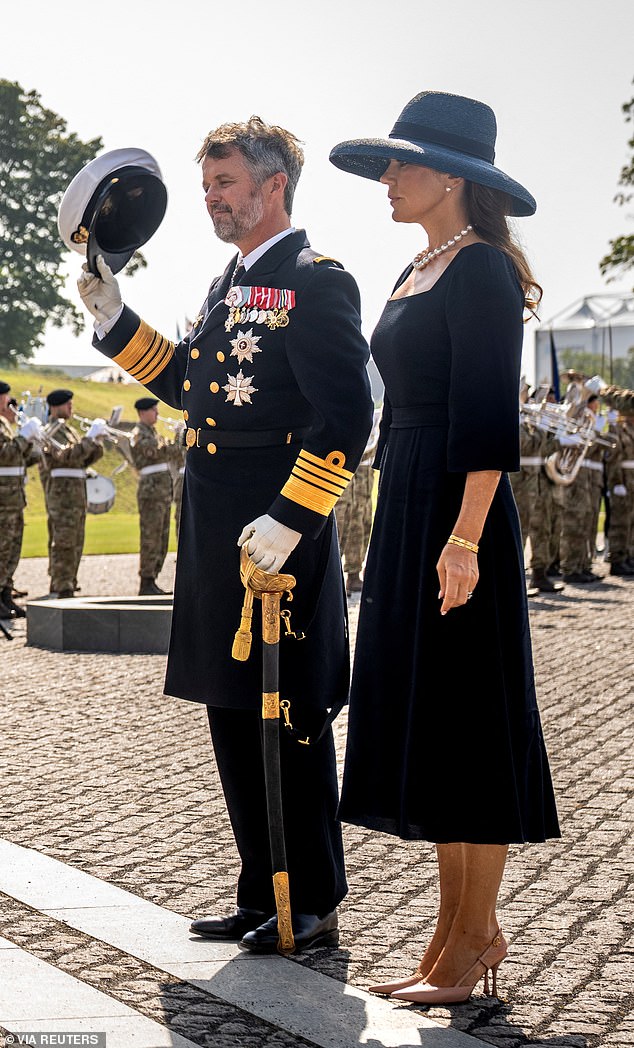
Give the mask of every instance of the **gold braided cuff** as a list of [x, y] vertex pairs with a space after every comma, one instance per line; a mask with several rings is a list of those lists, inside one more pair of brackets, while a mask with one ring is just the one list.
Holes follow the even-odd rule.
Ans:
[[138, 328], [127, 345], [113, 360], [141, 384], [146, 384], [156, 378], [165, 368], [173, 356], [175, 349], [174, 343], [167, 339], [141, 320]]
[[291, 501], [325, 516], [328, 516], [354, 474], [345, 469], [345, 455], [339, 451], [333, 451], [326, 458], [322, 458], [302, 449], [299, 454], [290, 476], [280, 493]]
[[468, 550], [476, 554], [478, 553], [479, 549], [478, 544], [469, 541], [454, 534], [451, 534], [447, 540], [447, 544], [452, 544]]

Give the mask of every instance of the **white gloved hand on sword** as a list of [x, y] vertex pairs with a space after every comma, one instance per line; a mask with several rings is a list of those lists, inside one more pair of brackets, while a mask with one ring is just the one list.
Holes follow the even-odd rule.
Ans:
[[78, 290], [84, 304], [89, 311], [99, 323], [103, 323], [115, 317], [122, 307], [122, 299], [118, 283], [110, 268], [100, 254], [95, 261], [101, 277], [97, 277], [89, 271], [87, 263], [84, 263], [78, 281]]
[[272, 573], [277, 573], [281, 568], [302, 537], [300, 533], [282, 524], [266, 513], [244, 527], [237, 544], [241, 547], [245, 545], [250, 558], [260, 569]]

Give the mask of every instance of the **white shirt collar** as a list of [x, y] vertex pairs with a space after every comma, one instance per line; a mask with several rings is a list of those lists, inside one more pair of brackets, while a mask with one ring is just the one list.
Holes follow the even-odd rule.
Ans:
[[269, 239], [257, 247], [246, 256], [238, 258], [238, 264], [242, 264], [247, 271], [275, 244], [287, 236], [296, 231], [294, 227], [289, 227]]

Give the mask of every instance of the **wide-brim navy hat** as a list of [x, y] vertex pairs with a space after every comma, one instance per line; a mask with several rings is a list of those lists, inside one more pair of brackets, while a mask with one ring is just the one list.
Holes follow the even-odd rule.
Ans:
[[157, 230], [165, 214], [167, 203], [167, 193], [157, 161], [144, 150], [133, 148], [112, 150], [93, 160], [78, 172], [66, 190], [58, 212], [58, 227], [65, 246], [86, 255], [89, 270], [99, 277], [95, 259], [100, 253], [114, 274], [121, 271], [139, 247], [146, 243]]
[[378, 181], [392, 160], [421, 165], [503, 192], [510, 198], [510, 213], [515, 216], [526, 216], [535, 213], [537, 203], [528, 190], [494, 165], [497, 128], [495, 114], [489, 106], [474, 99], [441, 92], [423, 91], [409, 101], [401, 113], [387, 139], [367, 138], [343, 141], [330, 151], [330, 161], [339, 169]]

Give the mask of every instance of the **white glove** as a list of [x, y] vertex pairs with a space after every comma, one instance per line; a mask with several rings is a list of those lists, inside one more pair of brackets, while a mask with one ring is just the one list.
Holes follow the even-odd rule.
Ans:
[[31, 442], [40, 438], [43, 428], [41, 421], [36, 417], [30, 417], [20, 427], [18, 431], [18, 435], [26, 440]]
[[557, 436], [558, 443], [562, 446], [577, 446], [582, 443], [582, 439], [580, 435], [576, 434], [563, 434]]
[[244, 528], [238, 540], [238, 547], [245, 545], [250, 558], [259, 568], [270, 573], [277, 573], [281, 568], [302, 537], [301, 533], [287, 527], [266, 514], [259, 517]]
[[627, 491], [626, 486], [622, 484], [619, 484], [614, 486], [612, 490], [612, 494], [619, 497], [623, 497], [627, 495]]
[[107, 431], [107, 424], [105, 420], [100, 418], [94, 419], [86, 433], [86, 437], [93, 440], [104, 435]]
[[78, 281], [78, 290], [85, 306], [98, 322], [103, 323], [113, 318], [122, 307], [122, 300], [118, 283], [109, 266], [105, 263], [103, 256], [99, 255], [96, 260], [100, 275], [99, 279], [88, 270], [87, 263], [84, 263]]

